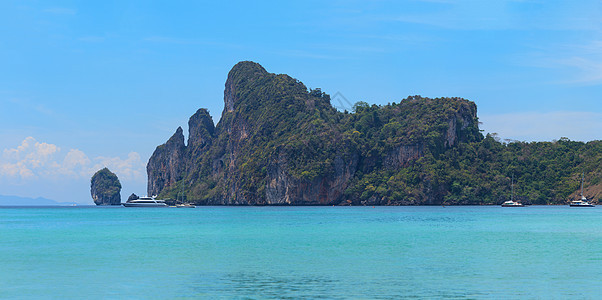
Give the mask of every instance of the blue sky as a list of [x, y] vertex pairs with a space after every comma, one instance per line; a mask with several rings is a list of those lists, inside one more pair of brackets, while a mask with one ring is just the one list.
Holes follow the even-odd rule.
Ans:
[[602, 39], [602, 3], [598, 1], [540, 1], [536, 0], [464, 1], [457, 0], [357, 1], [151, 1], [7, 1], [0, 2], [0, 117], [0, 194], [33, 197], [42, 196], [56, 200], [90, 203], [89, 180], [93, 172], [105, 166], [116, 172], [123, 184], [122, 197], [126, 198], [131, 193], [144, 194], [146, 190], [146, 163], [156, 146], [166, 141], [179, 125], [186, 129], [188, 117], [201, 107], [207, 107], [217, 123], [223, 107], [223, 90], [227, 72], [239, 60], [254, 60], [271, 72], [289, 74], [312, 88], [318, 87], [330, 94], [340, 93], [352, 103], [360, 100], [378, 104], [397, 102], [409, 95], [464, 97], [477, 103], [482, 130], [498, 133], [503, 140], [547, 141], [563, 137], [584, 141], [602, 138]]

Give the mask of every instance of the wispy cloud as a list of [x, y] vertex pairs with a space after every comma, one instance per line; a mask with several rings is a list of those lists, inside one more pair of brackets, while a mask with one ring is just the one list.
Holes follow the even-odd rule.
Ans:
[[185, 38], [178, 38], [163, 36], [151, 36], [149, 37], [143, 38], [143, 41], [157, 43], [179, 44], [186, 45], [199, 45], [206, 44], [206, 42], [197, 39]]
[[273, 54], [289, 57], [297, 57], [304, 58], [321, 59], [332, 60], [349, 59], [349, 57], [338, 55], [332, 55], [328, 54], [320, 53], [320, 51], [295, 50], [294, 50], [281, 50], [277, 51], [272, 51]]
[[54, 7], [52, 8], [44, 9], [43, 11], [47, 13], [61, 15], [73, 15], [77, 14], [77, 10], [70, 8], [58, 7]]
[[392, 18], [392, 21], [430, 26], [450, 30], [497, 30], [515, 28], [517, 25], [511, 17], [506, 8], [506, 1], [421, 1], [426, 3], [430, 9], [425, 12], [404, 13]]
[[389, 34], [379, 35], [369, 34], [367, 35], [358, 35], [357, 38], [364, 38], [374, 40], [379, 40], [395, 42], [399, 42], [405, 44], [415, 45], [424, 44], [431, 44], [437, 42], [439, 42], [443, 39], [430, 36], [421, 35], [417, 34], [406, 34], [402, 35], [398, 34]]
[[393, 18], [400, 22], [424, 25], [453, 30], [599, 30], [601, 22], [599, 14], [601, 8], [598, 1], [545, 1], [513, 0], [485, 1], [462, 0], [446, 1], [421, 0], [427, 9], [425, 11], [404, 13]]
[[84, 36], [77, 39], [80, 41], [92, 43], [98, 43], [103, 42], [107, 39], [105, 37], [99, 36]]
[[523, 58], [519, 59], [519, 63], [530, 66], [539, 68], [556, 69], [562, 71], [561, 76], [554, 84], [583, 85], [597, 85], [602, 84], [602, 40], [597, 39], [586, 41], [579, 41], [575, 40], [573, 43], [549, 45], [543, 49], [540, 47], [539, 51], [524, 56]]
[[513, 113], [503, 114], [481, 114], [479, 118], [482, 123], [481, 128], [490, 133], [497, 133], [501, 138], [506, 139], [525, 141], [549, 141], [556, 140], [562, 137], [567, 137], [572, 140], [585, 141], [591, 140], [592, 138], [602, 140], [602, 134], [599, 130], [602, 126], [602, 113], [569, 111], [545, 112], [544, 113], [536, 112]]
[[571, 83], [578, 84], [595, 85], [602, 84], [602, 60], [591, 57], [575, 56], [552, 61], [559, 66], [563, 66], [567, 67], [576, 71], [576, 75], [571, 78], [566, 79], [565, 82], [571, 84]]
[[197, 45], [212, 46], [228, 48], [240, 48], [241, 46], [237, 44], [220, 42], [209, 40], [194, 38], [188, 38], [164, 36], [150, 36], [142, 39], [142, 41], [146, 42], [155, 43], [165, 44], [188, 45]]
[[76, 149], [71, 149], [65, 154], [57, 145], [41, 142], [32, 137], [27, 137], [20, 145], [14, 148], [4, 149], [0, 158], [0, 177], [18, 182], [41, 179], [54, 180], [65, 178], [76, 179], [89, 178], [99, 169], [107, 167], [117, 174], [121, 180], [140, 182], [145, 182], [145, 165], [137, 152], [130, 152], [126, 158], [116, 157], [97, 157], [91, 160], [83, 151]]
[[45, 105], [33, 102], [27, 99], [21, 98], [10, 98], [8, 101], [12, 103], [22, 107], [29, 110], [35, 111], [41, 114], [50, 116], [55, 114], [53, 110], [45, 106]]

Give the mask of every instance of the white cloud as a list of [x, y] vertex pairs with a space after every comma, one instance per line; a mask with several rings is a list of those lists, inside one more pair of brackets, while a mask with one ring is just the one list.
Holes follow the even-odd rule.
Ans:
[[18, 147], [11, 149], [4, 149], [2, 157], [0, 161], [0, 174], [12, 176], [17, 176], [23, 178], [28, 178], [35, 177], [37, 172], [44, 172], [46, 169], [55, 167], [55, 156], [61, 149], [55, 145], [46, 143], [39, 143], [32, 137], [27, 137]]
[[489, 114], [481, 115], [479, 118], [482, 123], [481, 129], [489, 133], [497, 133], [503, 139], [526, 141], [548, 141], [557, 140], [562, 137], [567, 137], [572, 140], [583, 141], [589, 141], [593, 138], [602, 140], [602, 133], [599, 128], [602, 128], [602, 113], [587, 112], [559, 111], [543, 113], [534, 112], [499, 114]]
[[66, 154], [62, 153], [61, 148], [56, 145], [37, 141], [32, 137], [27, 137], [17, 148], [4, 149], [0, 161], [0, 177], [18, 182], [25, 182], [38, 179], [47, 180], [78, 179], [88, 179], [99, 169], [107, 167], [119, 176], [120, 180], [139, 182], [145, 182], [145, 165], [138, 153], [132, 152], [124, 159], [117, 157], [97, 157], [91, 160], [83, 151], [76, 149], [70, 149]]
[[96, 163], [94, 167], [93, 166], [94, 171], [98, 170], [106, 166], [107, 167], [115, 172], [118, 170], [118, 176], [126, 180], [144, 181], [146, 174], [145, 165], [141, 158], [139, 154], [135, 152], [130, 152], [125, 160], [118, 157], [98, 157], [95, 159]]
[[89, 168], [91, 161], [84, 152], [77, 149], [71, 149], [67, 154], [64, 159], [62, 163], [57, 171], [58, 174], [64, 175], [68, 175], [73, 177], [84, 176], [88, 176], [90, 172]]

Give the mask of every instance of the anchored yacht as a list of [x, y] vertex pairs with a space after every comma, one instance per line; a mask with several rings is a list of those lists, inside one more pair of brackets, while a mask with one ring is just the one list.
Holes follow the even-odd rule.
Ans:
[[582, 172], [581, 189], [581, 199], [571, 201], [570, 206], [571, 207], [594, 207], [594, 205], [589, 202], [587, 198], [583, 195], [583, 189], [584, 175]]
[[524, 205], [522, 203], [510, 200], [508, 201], [506, 201], [500, 206], [505, 207], [524, 207]]
[[505, 207], [524, 207], [524, 205], [520, 202], [514, 201], [514, 175], [512, 175], [511, 188], [511, 200], [506, 201], [500, 206]]
[[154, 196], [152, 197], [141, 197], [135, 200], [129, 200], [126, 202], [121, 204], [125, 207], [167, 207], [167, 205], [164, 200], [156, 200]]
[[586, 197], [583, 197], [579, 200], [575, 200], [571, 201], [570, 206], [571, 207], [594, 207], [594, 205], [589, 202]]

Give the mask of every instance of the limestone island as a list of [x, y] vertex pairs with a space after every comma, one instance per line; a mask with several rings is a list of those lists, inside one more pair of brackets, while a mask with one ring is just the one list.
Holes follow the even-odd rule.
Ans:
[[550, 142], [501, 141], [495, 134], [483, 135], [479, 127], [476, 103], [462, 98], [431, 98], [413, 96], [385, 105], [371, 105], [361, 101], [351, 105], [339, 92], [332, 97], [318, 88], [309, 89], [300, 81], [287, 75], [269, 73], [256, 62], [244, 61], [235, 65], [228, 74], [224, 92], [224, 109], [216, 126], [207, 110], [201, 108], [189, 118], [187, 142], [180, 126], [165, 144], [157, 147], [147, 163], [148, 184], [146, 193], [162, 199], [178, 199], [198, 205], [464, 205], [499, 204], [510, 199], [511, 175], [515, 175], [515, 199], [526, 204], [566, 204], [579, 193], [579, 175], [585, 171], [585, 194], [590, 199], [602, 195], [602, 141], [578, 142], [563, 138]]
[[122, 187], [118, 178], [116, 174], [115, 174], [105, 167], [94, 174], [91, 179], [91, 195], [93, 200], [96, 205], [121, 205], [121, 197], [120, 192]]

